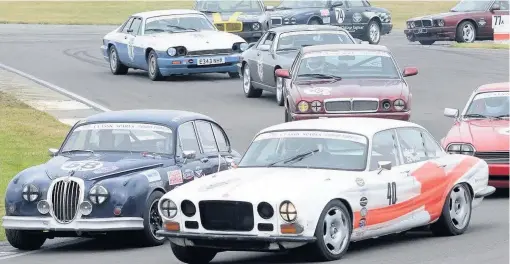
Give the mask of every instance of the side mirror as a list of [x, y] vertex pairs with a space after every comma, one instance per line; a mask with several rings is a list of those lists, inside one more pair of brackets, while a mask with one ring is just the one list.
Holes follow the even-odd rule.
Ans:
[[418, 74], [418, 69], [415, 67], [407, 67], [405, 68], [404, 68], [403, 72], [403, 76], [406, 77], [413, 76]]
[[188, 159], [194, 159], [196, 156], [196, 151], [192, 150], [186, 150], [188, 151], [183, 151], [183, 158]]
[[285, 78], [283, 79], [288, 79], [290, 78], [290, 74], [288, 70], [282, 69], [278, 69], [275, 71], [275, 75], [278, 77]]
[[253, 47], [254, 45], [255, 47], [256, 42], [253, 42], [248, 44], [248, 48], [246, 49], [249, 49]]
[[343, 2], [341, 1], [333, 1], [331, 5], [332, 7], [336, 7], [343, 6]]
[[272, 11], [276, 8], [273, 6], [269, 6], [271, 5], [265, 7], [266, 12], [267, 11]]
[[491, 11], [500, 10], [501, 8], [500, 4], [496, 3], [494, 3], [490, 9]]
[[258, 48], [259, 50], [264, 51], [269, 51], [270, 47], [269, 45], [259, 45]]
[[378, 163], [379, 169], [380, 171], [385, 170], [391, 170], [392, 166], [392, 165], [391, 161], [379, 161]]
[[58, 149], [53, 148], [49, 148], [48, 151], [48, 155], [51, 157], [55, 157], [58, 152]]
[[444, 116], [453, 118], [457, 118], [459, 114], [459, 110], [458, 109], [446, 108], [444, 110]]

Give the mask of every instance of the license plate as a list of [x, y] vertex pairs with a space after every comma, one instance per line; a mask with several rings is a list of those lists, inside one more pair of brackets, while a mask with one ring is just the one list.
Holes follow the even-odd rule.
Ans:
[[223, 57], [217, 57], [213, 58], [204, 58], [198, 59], [197, 64], [198, 65], [208, 65], [221, 64], [225, 63], [225, 58]]
[[420, 34], [426, 34], [427, 33], [427, 29], [426, 28], [423, 28], [415, 30], [415, 33]]

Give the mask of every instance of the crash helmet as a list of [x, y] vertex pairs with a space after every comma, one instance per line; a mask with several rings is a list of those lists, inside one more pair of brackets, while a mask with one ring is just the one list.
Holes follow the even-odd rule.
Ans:
[[323, 66], [325, 62], [325, 57], [321, 56], [317, 56], [315, 57], [311, 57], [306, 60], [306, 67], [312, 71], [318, 70], [323, 67]]
[[508, 109], [510, 101], [508, 96], [496, 96], [498, 97], [493, 97], [485, 98], [484, 100], [485, 110], [487, 114], [492, 114], [490, 115], [497, 114], [502, 114], [502, 112], [506, 109]]

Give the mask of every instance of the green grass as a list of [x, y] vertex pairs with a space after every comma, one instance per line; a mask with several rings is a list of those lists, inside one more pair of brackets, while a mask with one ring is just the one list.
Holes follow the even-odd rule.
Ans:
[[[49, 158], [48, 154], [48, 148], [53, 147], [59, 147], [69, 129], [69, 127], [61, 123], [48, 114], [36, 110], [22, 103], [11, 96], [4, 93], [0, 92], [0, 113], [2, 113], [0, 119], [0, 218], [5, 214], [4, 196], [7, 185], [16, 174], [26, 168], [46, 162]], [[0, 240], [4, 240], [5, 236], [4, 229], [0, 227]]]
[[[24, 23], [47, 24], [120, 24], [130, 15], [137, 12], [162, 9], [185, 8], [192, 8], [192, 1], [181, 0], [179, 1], [96, 1], [92, 2], [72, 1], [16, 1], [0, 2], [0, 23]], [[394, 28], [401, 29], [405, 27], [405, 21], [412, 17], [448, 11], [452, 7], [457, 3], [453, 1], [386, 1], [380, 0], [371, 2], [373, 6], [388, 8], [392, 13]], [[277, 5], [280, 1], [264, 1], [268, 5]]]
[[510, 45], [508, 44], [501, 43], [487, 42], [478, 42], [474, 43], [454, 43], [450, 46], [457, 48], [470, 48], [489, 49], [509, 49], [510, 47]]

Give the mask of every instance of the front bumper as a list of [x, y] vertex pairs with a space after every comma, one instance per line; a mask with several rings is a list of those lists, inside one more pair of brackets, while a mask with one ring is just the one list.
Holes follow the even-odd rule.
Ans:
[[108, 47], [104, 45], [103, 44], [100, 48], [102, 54], [104, 59], [108, 62], [109, 62], [109, 60]]
[[[211, 56], [201, 56], [170, 58], [158, 58], [158, 64], [160, 71], [163, 76], [168, 76], [178, 74], [210, 73], [225, 73], [229, 72], [236, 73], [238, 72], [238, 63], [240, 63], [240, 58], [241, 54], [237, 54], [233, 55], [229, 55], [221, 56], [223, 55]], [[213, 59], [216, 58], [224, 58], [225, 62], [221, 64], [203, 65], [198, 65], [198, 61], [202, 59]]]
[[451, 41], [455, 40], [456, 28], [454, 27], [426, 27], [428, 28], [423, 28], [405, 29], [404, 32], [407, 38], [410, 42], [419, 41], [432, 41], [430, 40], [439, 41]]
[[510, 170], [510, 166], [508, 163], [498, 164], [494, 164], [488, 163], [489, 169], [489, 185], [498, 188], [509, 188]]
[[5, 229], [24, 230], [60, 231], [109, 231], [132, 230], [139, 230], [144, 228], [143, 222], [143, 218], [131, 217], [100, 218], [88, 219], [77, 219], [68, 224], [64, 224], [58, 223], [53, 217], [31, 217], [9, 216], [4, 216], [2, 219], [2, 225]]
[[318, 119], [316, 118], [331, 118], [354, 117], [359, 117], [378, 118], [382, 118], [400, 120], [407, 121], [410, 119], [411, 111], [403, 112], [379, 113], [374, 113], [340, 114], [325, 113], [317, 114], [311, 114], [291, 113], [292, 119], [295, 120]]

